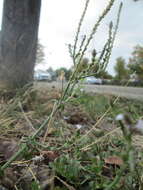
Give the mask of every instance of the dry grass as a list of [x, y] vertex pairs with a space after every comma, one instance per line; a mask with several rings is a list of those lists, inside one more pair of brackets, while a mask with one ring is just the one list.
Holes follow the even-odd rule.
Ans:
[[[113, 154], [117, 155], [124, 150], [124, 141], [122, 133], [113, 119], [114, 113], [117, 113], [122, 110], [121, 107], [125, 108], [126, 101], [120, 100], [110, 111], [104, 118], [100, 119], [106, 110], [108, 105], [110, 107], [115, 98], [111, 96], [105, 96], [103, 99], [97, 95], [92, 96], [84, 94], [73, 98], [69, 103], [65, 105], [64, 109], [56, 114], [54, 118], [51, 120], [44, 147], [41, 147], [37, 145], [33, 147], [35, 151], [34, 152], [29, 152], [30, 158], [43, 153], [42, 152], [46, 150], [46, 163], [52, 162], [59, 156], [68, 155], [72, 158], [75, 158], [75, 161], [79, 159], [78, 156], [80, 155], [81, 162], [83, 167], [84, 165], [83, 155], [91, 155], [91, 158], [100, 155], [103, 159]], [[61, 92], [54, 88], [47, 90], [36, 90], [31, 88], [22, 95], [18, 95], [14, 98], [10, 98], [9, 96], [2, 96], [1, 100], [0, 121], [1, 147], [3, 147], [3, 142], [6, 143], [6, 149], [12, 149], [14, 154], [17, 148], [13, 149], [11, 148], [15, 147], [15, 141], [18, 147], [23, 137], [27, 137], [33, 133], [50, 114], [53, 108], [54, 102], [60, 98]], [[143, 136], [133, 136], [133, 144], [136, 151], [142, 152], [143, 148]], [[24, 172], [28, 170], [29, 171], [26, 176], [25, 179], [30, 175], [31, 171], [35, 171], [35, 166], [31, 165], [27, 168], [26, 162], [29, 163], [27, 157], [19, 158]], [[38, 144], [42, 142], [46, 129], [44, 129], [37, 139]], [[51, 168], [49, 175], [52, 179], [51, 186], [55, 183], [53, 179], [61, 177], [59, 176], [55, 177]], [[100, 106], [95, 104], [96, 108], [88, 105], [99, 100], [104, 104]], [[45, 176], [45, 171], [49, 172], [49, 167], [45, 170], [42, 169], [43, 165], [39, 171], [39, 175]], [[68, 187], [73, 186], [67, 181], [69, 180], [60, 178]], [[11, 154], [7, 154], [4, 148], [3, 155], [8, 158]], [[16, 161], [11, 165], [18, 166], [19, 162]], [[50, 182], [40, 181], [41, 187], [44, 183], [48, 183]], [[141, 114], [141, 110], [138, 110], [138, 103], [135, 109], [135, 113], [137, 109]], [[81, 129], [77, 129], [77, 125], [81, 125]], [[0, 160], [3, 164], [4, 160], [0, 156]], [[17, 185], [19, 180], [17, 176]], [[126, 106], [126, 110], [128, 110], [128, 106]], [[102, 114], [98, 114], [100, 110]], [[31, 170], [27, 169], [31, 167]], [[106, 173], [102, 172], [106, 175]]]

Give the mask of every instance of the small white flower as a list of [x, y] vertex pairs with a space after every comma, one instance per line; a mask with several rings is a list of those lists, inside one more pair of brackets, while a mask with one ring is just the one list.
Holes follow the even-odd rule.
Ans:
[[135, 126], [136, 131], [138, 131], [142, 136], [143, 134], [143, 120], [139, 119], [141, 120], [138, 120], [137, 124]]
[[84, 92], [84, 89], [82, 88], [79, 90], [82, 92]]
[[66, 116], [63, 117], [64, 120], [68, 120], [70, 118]]
[[122, 114], [118, 114], [115, 119], [118, 121], [120, 121], [124, 120], [124, 115]]
[[32, 158], [32, 161], [36, 162], [34, 163], [42, 162], [44, 159], [43, 155], [39, 155], [41, 156], [34, 156], [36, 157]]
[[81, 129], [83, 126], [79, 124], [77, 124], [76, 127], [77, 129]]

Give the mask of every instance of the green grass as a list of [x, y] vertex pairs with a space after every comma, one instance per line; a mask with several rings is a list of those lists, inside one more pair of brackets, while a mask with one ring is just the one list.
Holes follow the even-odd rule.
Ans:
[[142, 115], [143, 111], [143, 102], [138, 100], [132, 100], [125, 98], [119, 98], [117, 102], [115, 104], [114, 101], [115, 101], [117, 97], [108, 95], [103, 95], [93, 94], [91, 95], [84, 93], [82, 94], [81, 94], [79, 98], [77, 98], [73, 101], [71, 103], [82, 106], [84, 110], [88, 113], [89, 113], [92, 118], [92, 119], [96, 120], [99, 118], [110, 108], [110, 110], [107, 116], [114, 118], [116, 115], [120, 113], [125, 114], [129, 114], [132, 118], [133, 120], [137, 119]]

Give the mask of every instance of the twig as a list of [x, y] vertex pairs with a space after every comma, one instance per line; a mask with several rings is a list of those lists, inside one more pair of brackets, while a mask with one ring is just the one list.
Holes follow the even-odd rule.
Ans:
[[33, 127], [33, 126], [31, 122], [26, 115], [23, 109], [21, 102], [19, 101], [18, 103], [21, 110], [25, 119], [29, 125], [29, 128], [30, 126], [32, 130], [35, 131], [37, 130]]
[[68, 189], [69, 190], [76, 190], [74, 187], [68, 184], [60, 178], [57, 176], [54, 177], [57, 178], [61, 183], [62, 181], [62, 184], [66, 186]]

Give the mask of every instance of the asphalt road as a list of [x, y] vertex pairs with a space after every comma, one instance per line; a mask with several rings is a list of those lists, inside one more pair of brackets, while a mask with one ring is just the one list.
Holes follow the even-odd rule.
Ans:
[[[130, 99], [134, 99], [143, 100], [143, 88], [133, 87], [127, 87], [117, 86], [101, 85], [91, 85], [87, 84], [82, 87], [86, 90], [85, 91], [90, 93], [91, 92], [101, 94], [108, 94], [118, 96], [125, 97]], [[59, 89], [63, 88], [62, 87], [62, 84], [59, 82], [54, 82], [50, 83], [46, 82], [39, 82], [35, 84], [36, 88], [38, 87], [43, 88], [48, 88], [54, 86]]]

